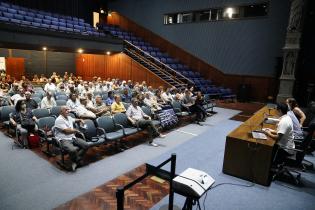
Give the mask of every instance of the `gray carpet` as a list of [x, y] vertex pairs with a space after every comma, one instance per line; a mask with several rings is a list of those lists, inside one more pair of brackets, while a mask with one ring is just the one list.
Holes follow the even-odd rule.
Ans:
[[[266, 187], [259, 185], [255, 185], [249, 188], [229, 185], [222, 185], [209, 191], [205, 203], [205, 209], [225, 210], [228, 209], [235, 210], [254, 209], [285, 210], [294, 209], [307, 209], [311, 210], [315, 209], [315, 170], [302, 173], [302, 181], [305, 186], [300, 188], [277, 181], [272, 183], [270, 187]], [[232, 120], [227, 120], [219, 122], [216, 126], [209, 127], [206, 132], [179, 146], [173, 150], [162, 155], [158, 158], [153, 159], [150, 163], [156, 165], [169, 157], [173, 153], [177, 153], [177, 168], [176, 172], [179, 173], [190, 167], [202, 170], [208, 173], [216, 180], [216, 184], [228, 182], [241, 184], [250, 185], [251, 183], [222, 173], [223, 160], [225, 144], [225, 137], [230, 131], [239, 126], [240, 123]], [[185, 198], [179, 195], [175, 195], [175, 200], [174, 204], [181, 208], [184, 204]], [[158, 210], [162, 206], [168, 204], [168, 197], [166, 197], [153, 207], [152, 210]], [[315, 162], [315, 157], [307, 155], [306, 159]], [[205, 196], [201, 200], [203, 203]], [[169, 166], [164, 169], [169, 169]]]
[[[64, 172], [53, 166], [29, 150], [17, 149], [11, 150], [12, 140], [0, 133], [0, 210], [6, 210], [31, 209], [36, 210], [51, 209], [88, 191], [130, 170], [150, 160], [154, 160], [164, 153], [171, 152], [180, 145], [191, 141], [196, 147], [200, 146], [199, 142], [195, 141], [195, 137], [215, 128], [222, 132], [219, 134], [210, 134], [218, 140], [222, 139], [232, 128], [238, 126], [239, 122], [228, 121], [228, 119], [238, 113], [237, 111], [225, 109], [217, 108], [218, 114], [212, 117], [207, 119], [206, 125], [202, 126], [191, 124], [173, 131], [169, 133], [165, 139], [156, 139], [156, 142], [161, 146], [156, 148], [143, 144], [126, 151], [96, 162], [85, 167], [79, 169], [74, 173]], [[212, 153], [211, 147], [208, 153]], [[228, 122], [226, 126], [223, 122]], [[212, 150], [217, 153], [218, 151]]]

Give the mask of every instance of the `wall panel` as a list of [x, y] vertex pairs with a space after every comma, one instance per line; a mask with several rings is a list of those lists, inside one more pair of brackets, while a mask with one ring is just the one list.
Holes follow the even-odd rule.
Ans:
[[23, 58], [6, 58], [6, 73], [10, 75], [16, 79], [21, 79], [21, 76], [24, 75], [25, 69], [25, 59]]
[[102, 79], [113, 78], [118, 78], [124, 80], [130, 80], [138, 82], [146, 81], [149, 84], [155, 87], [157, 87], [161, 85], [168, 86], [168, 84], [133, 60], [128, 56], [122, 53], [112, 55], [101, 55], [83, 54], [77, 55], [76, 60], [76, 74], [86, 80], [91, 80], [95, 76], [101, 77]]

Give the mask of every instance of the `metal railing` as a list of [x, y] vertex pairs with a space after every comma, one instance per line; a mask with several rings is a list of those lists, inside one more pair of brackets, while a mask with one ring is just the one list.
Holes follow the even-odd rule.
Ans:
[[[176, 154], [172, 154], [170, 158], [166, 160], [157, 166], [153, 166], [149, 164], [146, 164], [146, 170], [145, 174], [144, 174], [135, 180], [124, 186], [121, 186], [116, 189], [117, 206], [117, 210], [123, 210], [124, 208], [124, 192], [136, 184], [140, 182], [148, 176], [150, 175], [154, 175], [160, 178], [164, 179], [169, 182], [170, 187], [169, 188], [169, 203], [168, 210], [173, 210], [174, 194], [173, 186], [172, 181], [175, 177], [176, 163]], [[170, 172], [162, 169], [161, 168], [169, 162], [171, 162], [171, 168]]]
[[184, 82], [190, 82], [188, 83], [194, 84], [194, 82], [179, 72], [178, 72], [172, 68], [162, 62], [156, 58], [151, 55], [147, 52], [143, 50], [137, 46], [134, 45], [130, 42], [126, 40], [124, 40], [124, 43], [139, 51], [147, 57], [148, 57], [153, 60], [160, 65], [164, 67], [164, 68], [169, 70], [175, 74], [181, 77], [186, 81]]

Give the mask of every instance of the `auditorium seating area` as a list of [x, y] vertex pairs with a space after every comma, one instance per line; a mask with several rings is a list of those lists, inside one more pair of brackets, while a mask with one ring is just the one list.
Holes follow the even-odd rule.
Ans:
[[99, 32], [83, 19], [75, 17], [62, 15], [55, 13], [48, 12], [34, 9], [31, 9], [16, 5], [3, 2], [0, 2], [0, 23], [12, 24], [23, 27], [27, 27], [40, 29], [52, 31], [63, 32], [75, 34], [88, 35], [102, 37], [107, 36], [103, 33]]
[[162, 52], [159, 48], [146, 41], [142, 38], [138, 36], [131, 32], [126, 31], [122, 29], [116, 25], [102, 24], [98, 24], [98, 29], [107, 33], [109, 33], [114, 36], [122, 39], [138, 48], [142, 50], [145, 57], [151, 57], [156, 58], [157, 62], [161, 62], [165, 64], [173, 71], [179, 73], [189, 79], [189, 80], [194, 82], [195, 86], [203, 92], [203, 93], [208, 94], [214, 97], [226, 99], [233, 99], [237, 97], [230, 88], [226, 88], [221, 86], [216, 86], [211, 80], [207, 80], [202, 77], [199, 72], [195, 71], [187, 66], [188, 65], [183, 64], [178, 60], [169, 56], [166, 52]]

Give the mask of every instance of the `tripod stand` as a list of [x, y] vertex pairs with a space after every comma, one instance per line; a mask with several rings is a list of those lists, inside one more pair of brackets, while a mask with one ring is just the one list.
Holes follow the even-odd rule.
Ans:
[[201, 208], [200, 204], [199, 199], [194, 198], [190, 197], [186, 197], [186, 200], [182, 209], [183, 210], [192, 210], [194, 205], [198, 204], [197, 205], [198, 209], [201, 210]]

